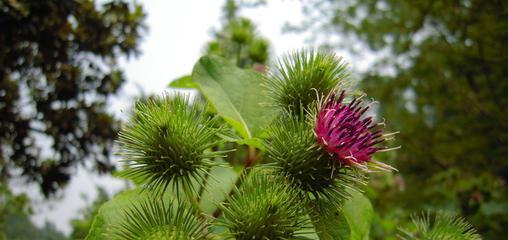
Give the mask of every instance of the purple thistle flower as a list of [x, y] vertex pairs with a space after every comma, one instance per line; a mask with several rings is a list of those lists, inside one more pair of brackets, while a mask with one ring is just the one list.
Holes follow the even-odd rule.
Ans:
[[362, 105], [362, 99], [354, 98], [352, 102], [348, 104], [344, 104], [345, 93], [343, 90], [338, 98], [334, 95], [328, 98], [319, 111], [314, 131], [318, 142], [324, 150], [332, 154], [334, 159], [345, 165], [356, 165], [365, 163], [370, 161], [374, 153], [381, 150], [390, 150], [385, 147], [377, 147], [378, 144], [385, 141], [382, 128], [376, 126], [383, 125], [374, 123], [372, 117], [361, 117], [370, 107]]

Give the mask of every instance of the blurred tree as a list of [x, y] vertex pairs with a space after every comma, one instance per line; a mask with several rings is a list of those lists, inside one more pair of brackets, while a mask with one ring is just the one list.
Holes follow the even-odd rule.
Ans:
[[5, 229], [1, 226], [5, 226], [7, 216], [18, 215], [29, 215], [31, 212], [28, 195], [22, 194], [17, 195], [12, 193], [7, 184], [0, 184], [0, 235]]
[[0, 239], [11, 240], [63, 240], [67, 239], [64, 234], [58, 231], [54, 225], [48, 222], [47, 221], [43, 227], [37, 227], [32, 223], [27, 215], [19, 213], [14, 213], [6, 216], [5, 224], [0, 224]]
[[[262, 0], [256, 0], [248, 2], [233, 0], [226, 0], [222, 10], [223, 11], [222, 26], [220, 29], [213, 29], [213, 39], [205, 44], [204, 51], [205, 55], [209, 54], [219, 56], [229, 60], [234, 63], [239, 67], [244, 68], [252, 68], [257, 71], [262, 72], [266, 71], [266, 64], [269, 60], [270, 46], [269, 41], [261, 36], [256, 30], [256, 25], [249, 19], [238, 15], [239, 11], [243, 8], [255, 7], [266, 3]], [[169, 86], [176, 88], [195, 88], [190, 75], [185, 75], [171, 81]], [[200, 102], [206, 100], [198, 92], [197, 98]]]
[[[305, 6], [305, 21], [292, 30], [306, 30], [314, 32], [313, 36], [338, 34], [341, 38], [340, 46], [358, 52], [369, 49], [380, 56], [373, 66], [361, 75], [367, 92], [381, 102], [379, 111], [390, 121], [389, 125], [401, 131], [400, 141], [403, 147], [397, 154], [396, 164], [404, 178], [407, 189], [395, 198], [379, 193], [378, 204], [393, 210], [397, 205], [417, 209], [424, 207], [449, 208], [459, 211], [477, 227], [487, 240], [502, 237], [508, 220], [508, 191], [506, 185], [508, 178], [508, 111], [508, 7], [508, 3], [500, 0], [485, 1], [475, 0], [422, 0], [412, 1], [390, 0], [346, 0], [342, 1], [317, 1]], [[337, 47], [336, 43], [329, 42], [329, 46]]]
[[223, 27], [219, 30], [214, 30], [215, 39], [207, 43], [205, 50], [206, 54], [215, 54], [237, 63], [238, 66], [243, 68], [253, 66], [259, 70], [264, 70], [263, 66], [266, 64], [269, 59], [269, 42], [257, 33], [255, 24], [249, 19], [238, 15], [238, 11], [243, 7], [251, 7], [251, 5], [257, 5], [262, 3], [243, 4], [239, 4], [234, 0], [227, 0], [223, 8]]
[[106, 105], [110, 96], [115, 94], [124, 81], [123, 73], [117, 66], [116, 59], [123, 56], [129, 57], [138, 54], [138, 44], [144, 28], [143, 22], [145, 15], [140, 5], [130, 4], [117, 0], [108, 2], [101, 5], [92, 0], [77, 0], [61, 1], [57, 0], [39, 1], [17, 0], [0, 0], [0, 118], [0, 176], [4, 184], [7, 178], [20, 175], [31, 181], [39, 183], [43, 193], [47, 195], [55, 191], [69, 181], [72, 167], [90, 162], [94, 169], [101, 173], [110, 171], [112, 167], [109, 156], [119, 123], [106, 110]]

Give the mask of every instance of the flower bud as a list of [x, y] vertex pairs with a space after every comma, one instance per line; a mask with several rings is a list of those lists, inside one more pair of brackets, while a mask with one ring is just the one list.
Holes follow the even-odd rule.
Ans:
[[216, 119], [209, 117], [198, 104], [189, 104], [188, 97], [177, 96], [173, 98], [166, 96], [149, 100], [137, 104], [133, 118], [119, 134], [119, 154], [123, 157], [122, 161], [127, 168], [125, 172], [126, 177], [134, 178], [144, 183], [146, 187], [161, 193], [171, 184], [178, 190], [183, 184], [191, 185], [191, 181], [196, 179], [201, 180], [210, 166], [215, 164], [210, 159], [222, 156], [224, 152], [212, 152], [210, 147], [218, 145], [220, 141], [216, 134], [223, 130], [214, 126]]
[[267, 85], [268, 90], [276, 105], [282, 108], [298, 113], [303, 109], [308, 109], [312, 103], [317, 101], [319, 96], [326, 96], [341, 85], [345, 84], [349, 75], [346, 65], [341, 58], [337, 57], [331, 52], [308, 50], [300, 50], [286, 56], [279, 60], [279, 64], [269, 78]]
[[294, 116], [284, 116], [277, 120], [272, 127], [270, 131], [270, 139], [267, 144], [267, 158], [273, 162], [279, 175], [285, 176], [293, 186], [303, 192], [308, 196], [312, 198], [323, 198], [339, 207], [342, 202], [350, 197], [347, 189], [358, 189], [359, 185], [364, 184], [365, 176], [354, 168], [343, 165], [333, 159], [334, 158], [320, 147], [314, 136], [312, 122], [306, 119], [302, 116], [298, 117]]
[[275, 176], [263, 172], [257, 169], [251, 171], [250, 176], [245, 178], [240, 188], [235, 191], [233, 196], [229, 197], [226, 205], [220, 206], [224, 214], [224, 218], [221, 224], [225, 226], [229, 231], [231, 237], [238, 240], [259, 239], [294, 239], [301, 234], [308, 222], [304, 217], [304, 208], [299, 201], [298, 194], [295, 190], [277, 181]]
[[152, 240], [160, 240], [158, 239], [171, 240], [206, 239], [208, 234], [206, 228], [208, 225], [197, 218], [191, 208], [183, 204], [175, 206], [172, 202], [168, 204], [161, 200], [147, 200], [139, 203], [133, 203], [130, 209], [125, 210], [122, 221], [117, 224], [112, 226], [108, 233], [108, 239], [135, 240], [141, 239]]
[[413, 226], [409, 229], [400, 229], [401, 233], [398, 235], [399, 239], [405, 240], [420, 239], [438, 239], [461, 240], [480, 240], [481, 238], [476, 229], [462, 218], [446, 212], [439, 211], [438, 213], [432, 214], [428, 212], [418, 216], [413, 215], [412, 220]]

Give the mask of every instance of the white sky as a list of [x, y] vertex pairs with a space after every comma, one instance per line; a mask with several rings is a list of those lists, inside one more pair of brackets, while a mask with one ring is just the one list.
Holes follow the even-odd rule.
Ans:
[[[220, 22], [222, 15], [222, 6], [225, 0], [197, 0], [175, 1], [151, 0], [153, 1], [141, 1], [148, 15], [147, 22], [150, 31], [141, 46], [143, 52], [140, 58], [123, 62], [129, 82], [124, 87], [123, 93], [127, 96], [138, 96], [140, 92], [140, 86], [148, 94], [159, 94], [166, 89], [169, 82], [178, 77], [191, 73], [194, 64], [202, 54], [205, 43], [213, 38], [211, 29], [220, 27]], [[257, 24], [259, 32], [272, 42], [272, 56], [277, 56], [291, 50], [303, 47], [303, 37], [295, 34], [282, 34], [281, 29], [285, 22], [302, 19], [300, 1], [277, 1], [271, 1], [265, 6], [244, 10], [240, 14], [249, 18]], [[115, 102], [115, 109], [128, 109], [132, 100]], [[125, 114], [120, 114], [121, 119], [126, 119]]]
[[[163, 92], [170, 81], [180, 76], [190, 73], [194, 64], [201, 55], [204, 44], [212, 38], [210, 31], [212, 27], [218, 28], [220, 25], [221, 11], [224, 0], [189, 0], [181, 1], [148, 0], [140, 1], [148, 15], [146, 21], [149, 30], [141, 46], [142, 53], [139, 58], [121, 61], [128, 80], [120, 92], [120, 96], [112, 104], [112, 110], [120, 119], [125, 119], [134, 98], [140, 94], [140, 87], [146, 94], [159, 94]], [[62, 198], [50, 201], [45, 201], [38, 195], [36, 186], [27, 186], [26, 192], [29, 192], [33, 199], [33, 204], [35, 212], [32, 219], [39, 227], [46, 221], [54, 222], [58, 229], [69, 235], [71, 229], [69, 221], [77, 214], [78, 210], [94, 199], [96, 194], [95, 185], [102, 185], [111, 193], [121, 190], [125, 183], [111, 177], [100, 177], [89, 173], [82, 168], [75, 172], [73, 178], [70, 183], [62, 193]], [[245, 10], [241, 14], [252, 19], [258, 26], [258, 31], [272, 42], [272, 56], [278, 56], [288, 51], [304, 47], [303, 37], [299, 35], [281, 33], [281, 28], [286, 21], [298, 22], [302, 19], [300, 1], [269, 1], [266, 6]], [[87, 200], [81, 198], [83, 194], [89, 195]]]

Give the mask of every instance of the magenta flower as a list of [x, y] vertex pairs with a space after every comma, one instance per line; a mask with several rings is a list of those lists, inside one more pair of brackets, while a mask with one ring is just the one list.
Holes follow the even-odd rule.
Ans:
[[383, 130], [378, 127], [380, 124], [373, 123], [372, 117], [361, 117], [369, 108], [369, 106], [363, 106], [361, 99], [355, 98], [350, 104], [343, 104], [345, 94], [343, 90], [338, 99], [334, 95], [328, 98], [319, 111], [315, 127], [315, 133], [318, 143], [337, 160], [346, 165], [355, 165], [365, 163], [371, 160], [373, 154], [380, 150], [387, 148], [383, 147], [377, 147], [377, 145], [385, 140], [383, 136]]

